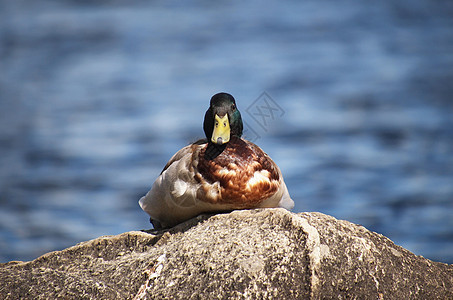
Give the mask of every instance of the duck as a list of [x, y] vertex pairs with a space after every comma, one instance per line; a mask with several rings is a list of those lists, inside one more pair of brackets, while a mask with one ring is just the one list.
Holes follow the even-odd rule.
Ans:
[[140, 198], [139, 205], [150, 217], [150, 221], [155, 229], [163, 229], [172, 227], [204, 213], [217, 213], [245, 209], [282, 207], [290, 211], [294, 206], [294, 202], [290, 196], [281, 171], [275, 162], [257, 145], [247, 140], [242, 138], [243, 124], [240, 112], [237, 107], [234, 97], [227, 93], [221, 92], [212, 96], [209, 107], [204, 116], [203, 127], [206, 138], [197, 141], [181, 149], [170, 159], [145, 196]]

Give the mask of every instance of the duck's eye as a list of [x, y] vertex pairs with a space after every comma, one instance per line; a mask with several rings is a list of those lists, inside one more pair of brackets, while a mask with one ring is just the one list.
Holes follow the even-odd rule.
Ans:
[[232, 110], [234, 111], [236, 108], [235, 104], [232, 104], [231, 107]]

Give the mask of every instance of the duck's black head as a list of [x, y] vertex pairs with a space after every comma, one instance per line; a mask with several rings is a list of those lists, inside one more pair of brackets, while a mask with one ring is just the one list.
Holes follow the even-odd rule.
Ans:
[[219, 145], [227, 144], [232, 136], [242, 137], [243, 125], [240, 113], [236, 106], [236, 102], [232, 95], [225, 93], [218, 93], [213, 96], [210, 101], [210, 106], [205, 115], [203, 126], [205, 134], [209, 142]]

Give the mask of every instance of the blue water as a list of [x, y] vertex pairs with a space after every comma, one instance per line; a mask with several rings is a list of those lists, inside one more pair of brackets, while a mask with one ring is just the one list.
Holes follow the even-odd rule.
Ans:
[[225, 91], [234, 95], [246, 123], [247, 134], [279, 164], [296, 205], [294, 212], [318, 211], [357, 223], [382, 234], [415, 253], [437, 261], [453, 263], [453, 3], [449, 1], [408, 0], [404, 1], [290, 1], [286, 2], [236, 1], [211, 2], [207, 1], [135, 1], [34, 1], [0, 1], [0, 261], [31, 260], [48, 251], [58, 250], [92, 238], [151, 227], [146, 214], [140, 210], [137, 201], [149, 188], [169, 158], [181, 147], [203, 136], [202, 120], [210, 98], [216, 92]]

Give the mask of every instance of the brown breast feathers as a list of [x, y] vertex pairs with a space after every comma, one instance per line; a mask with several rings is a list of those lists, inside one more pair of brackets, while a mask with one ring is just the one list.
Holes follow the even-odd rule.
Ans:
[[213, 203], [218, 203], [233, 204], [240, 207], [247, 208], [253, 207], [261, 201], [273, 195], [279, 189], [279, 172], [274, 162], [257, 146], [250, 142], [237, 138], [233, 137], [222, 152], [213, 159], [209, 159], [208, 155], [205, 156], [206, 146], [199, 152], [198, 163], [195, 178], [202, 186], [197, 196], [201, 200]]

